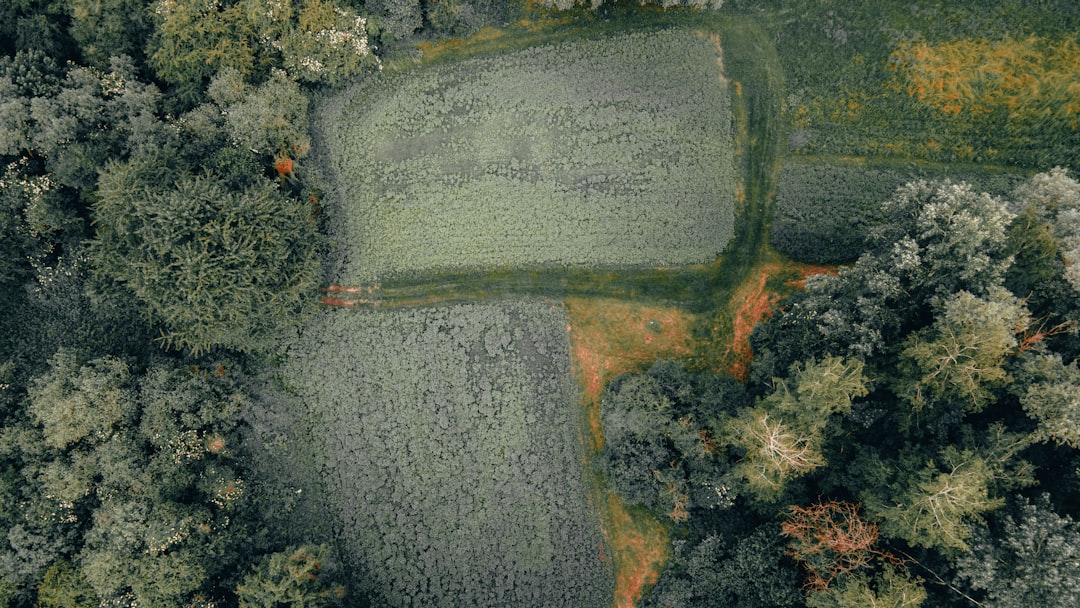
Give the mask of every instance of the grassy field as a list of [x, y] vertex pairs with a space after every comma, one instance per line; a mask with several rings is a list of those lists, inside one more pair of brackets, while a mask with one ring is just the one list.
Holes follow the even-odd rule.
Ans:
[[361, 283], [426, 273], [501, 268], [666, 266], [713, 261], [733, 235], [735, 183], [731, 107], [717, 40], [683, 27], [566, 41], [455, 62], [444, 61], [400, 73], [374, 87], [359, 86], [326, 101], [320, 110], [321, 139], [346, 224], [347, 253], [342, 282]]
[[1080, 165], [1080, 117], [1077, 31], [1080, 27], [1080, 5], [1069, 0], [983, 2], [966, 0], [944, 3], [926, 0], [877, 2], [871, 11], [861, 4], [833, 0], [795, 1], [781, 4], [741, 2], [773, 32], [789, 85], [783, 99], [783, 117], [788, 127], [787, 150], [792, 153], [999, 164], [1044, 170], [1056, 165]]
[[307, 423], [305, 440], [309, 445], [332, 534], [353, 575], [352, 589], [371, 592], [375, 605], [404, 606], [608, 606], [615, 587], [610, 560], [604, 562], [599, 514], [590, 504], [580, 431], [585, 426], [571, 372], [566, 313], [561, 307], [543, 299], [392, 311], [327, 311], [290, 352], [283, 380]]

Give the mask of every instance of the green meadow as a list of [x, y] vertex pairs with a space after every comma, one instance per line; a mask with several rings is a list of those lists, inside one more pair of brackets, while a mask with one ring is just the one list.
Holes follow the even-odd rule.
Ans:
[[648, 267], [710, 262], [721, 252], [733, 235], [735, 179], [731, 103], [717, 42], [701, 33], [682, 27], [549, 43], [510, 52], [420, 67], [400, 73], [375, 87], [359, 85], [324, 101], [317, 122], [336, 203], [344, 208], [346, 264], [339, 280], [354, 284], [435, 272], [501, 268]]

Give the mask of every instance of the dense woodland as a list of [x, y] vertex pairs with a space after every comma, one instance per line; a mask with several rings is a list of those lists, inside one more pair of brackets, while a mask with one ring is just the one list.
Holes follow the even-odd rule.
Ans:
[[[262, 390], [260, 374], [281, 360], [280, 343], [313, 316], [331, 257], [320, 175], [311, 153], [310, 105], [344, 84], [368, 79], [377, 87], [383, 65], [415, 60], [417, 45], [523, 19], [526, 7], [493, 0], [7, 0], [0, 9], [0, 606], [364, 606], [341, 582], [332, 547], [265, 525], [267, 506], [251, 488], [243, 438]], [[846, 262], [836, 272], [813, 276], [752, 333], [754, 359], [746, 382], [689, 362], [660, 361], [645, 373], [614, 380], [602, 399], [603, 475], [625, 500], [670, 520], [676, 533], [668, 566], [641, 604], [672, 607], [1065, 606], [1080, 604], [1080, 212], [1073, 114], [1008, 115], [1001, 124], [1027, 132], [1023, 141], [993, 139], [999, 110], [1017, 103], [990, 94], [986, 116], [962, 124], [935, 117], [936, 135], [983, 142], [968, 149], [919, 148], [937, 162], [968, 161], [989, 148], [1012, 173], [986, 187], [941, 179], [923, 168], [843, 169], [860, 198], [835, 192], [825, 218], [796, 215], [822, 197], [806, 193], [806, 183], [843, 181], [814, 175], [813, 157], [782, 174], [775, 246], [812, 262]], [[777, 41], [792, 92], [783, 109], [792, 154], [846, 154], [870, 123], [827, 121], [835, 129], [819, 129], [811, 118], [833, 112], [818, 99], [805, 49], [786, 47]], [[855, 16], [794, 1], [777, 3], [791, 18], [778, 30], [799, 41], [797, 28], [824, 27], [830, 49], [861, 36]], [[1033, 14], [1029, 36], [1078, 25], [1075, 11], [1059, 16], [1057, 3], [1016, 1], [992, 15]], [[677, 10], [757, 10], [757, 2], [664, 2]], [[567, 0], [532, 4], [610, 16], [613, 6]], [[956, 27], [1001, 33], [958, 9]]]

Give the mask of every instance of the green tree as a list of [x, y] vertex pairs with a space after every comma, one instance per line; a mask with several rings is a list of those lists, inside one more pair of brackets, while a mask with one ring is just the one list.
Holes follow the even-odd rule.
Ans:
[[967, 551], [972, 524], [979, 522], [982, 514], [1003, 506], [1003, 500], [989, 496], [995, 475], [994, 468], [982, 457], [970, 451], [960, 451], [950, 447], [944, 450], [941, 459], [943, 468], [931, 461], [920, 470], [902, 475], [906, 477], [893, 498], [882, 500], [875, 497], [865, 502], [871, 516], [880, 521], [883, 534], [903, 539], [911, 545], [948, 551]]
[[869, 383], [863, 372], [864, 364], [858, 360], [848, 360], [838, 357], [829, 357], [819, 361], [811, 360], [804, 364], [796, 364], [790, 369], [791, 380], [775, 379], [776, 389], [754, 407], [744, 410], [728, 422], [721, 436], [744, 454], [742, 460], [732, 468], [731, 474], [742, 480], [759, 499], [769, 501], [779, 497], [786, 481], [806, 474], [826, 464], [825, 458], [821, 451], [825, 428], [832, 415], [850, 412], [853, 400], [868, 393]]
[[23, 110], [18, 110], [15, 124], [7, 120], [7, 127], [14, 130], [15, 137], [4, 152], [13, 154], [27, 152], [29, 156], [44, 157], [46, 169], [55, 183], [87, 193], [92, 192], [98, 171], [106, 159], [122, 156], [132, 151], [129, 145], [132, 136], [158, 123], [156, 116], [160, 95], [156, 87], [139, 81], [135, 67], [130, 58], [112, 58], [108, 72], [88, 67], [71, 67], [56, 90], [22, 101]]
[[169, 365], [158, 365], [139, 376], [117, 358], [103, 357], [84, 364], [70, 351], [61, 351], [52, 359], [50, 370], [30, 385], [28, 413], [41, 434], [39, 452], [28, 458], [23, 473], [32, 484], [27, 520], [44, 516], [60, 533], [58, 538], [75, 536], [77, 573], [56, 570], [48, 592], [55, 601], [76, 596], [78, 578], [82, 576], [96, 595], [107, 602], [124, 598], [146, 605], [185, 606], [197, 595], [211, 596], [214, 585], [232, 568], [235, 521], [244, 493], [244, 480], [236, 473], [230, 453], [238, 412], [245, 398], [227, 380]]
[[642, 602], [642, 607], [685, 608], [706, 608], [720, 606], [727, 608], [793, 608], [802, 604], [797, 572], [793, 564], [785, 558], [784, 547], [776, 525], [770, 522], [746, 532], [709, 534], [698, 542], [679, 542], [671, 559], [665, 568], [655, 586]]
[[837, 584], [824, 590], [811, 593], [807, 598], [807, 607], [812, 608], [918, 608], [926, 600], [927, 594], [920, 580], [911, 578], [896, 568], [887, 566], [877, 575], [862, 573], [842, 578]]
[[1070, 177], [1066, 169], [1057, 167], [1050, 171], [1033, 176], [1030, 181], [1018, 187], [1013, 196], [1019, 206], [1032, 212], [1037, 221], [1032, 228], [1040, 232], [1049, 232], [1053, 239], [1051, 247], [1057, 251], [1038, 250], [1042, 255], [1058, 257], [1064, 267], [1063, 277], [1076, 291], [1080, 291], [1080, 183]]
[[[43, 427], [45, 445], [62, 451], [83, 441], [92, 442], [106, 441], [121, 428], [133, 422], [138, 407], [134, 399], [131, 373], [127, 365], [120, 360], [111, 358], [99, 359], [82, 366], [74, 352], [60, 351], [51, 360], [52, 373], [47, 380], [36, 383], [31, 391], [31, 401], [28, 411]], [[64, 498], [74, 498], [83, 493], [81, 488], [73, 493], [64, 493]]]
[[1035, 354], [1026, 360], [1019, 373], [1023, 380], [1015, 390], [1019, 393], [1021, 405], [1027, 414], [1038, 423], [1033, 439], [1042, 442], [1050, 441], [1080, 449], [1080, 371], [1077, 360], [1066, 366], [1058, 353]]
[[305, 157], [310, 147], [308, 117], [308, 100], [297, 84], [280, 72], [273, 73], [270, 79], [258, 87], [246, 86], [239, 72], [231, 69], [221, 71], [211, 82], [207, 92], [216, 104], [222, 109], [232, 142], [242, 149], [251, 150], [263, 155], [296, 159]]
[[923, 299], [934, 295], [945, 296], [964, 290], [982, 297], [988, 288], [999, 286], [1012, 261], [1008, 249], [1008, 228], [1014, 217], [1003, 200], [973, 191], [968, 184], [946, 182], [915, 181], [899, 189], [895, 195], [882, 206], [883, 219], [881, 224], [870, 232], [868, 243], [874, 255], [901, 277], [903, 282], [920, 291]]
[[232, 68], [247, 76], [254, 72], [256, 65], [255, 49], [245, 29], [246, 25], [243, 4], [231, 4], [225, 7], [213, 2], [184, 2], [170, 1], [157, 3], [154, 12], [154, 33], [148, 44], [147, 51], [150, 64], [159, 78], [168, 83], [185, 87], [184, 96], [190, 101], [197, 99], [201, 88], [215, 74], [225, 68]]
[[97, 273], [126, 285], [146, 308], [151, 319], [163, 326], [163, 340], [168, 346], [188, 348], [197, 353], [219, 346], [249, 352], [267, 348], [281, 329], [295, 325], [314, 287], [317, 268], [315, 227], [308, 208], [284, 196], [270, 182], [257, 182], [238, 192], [215, 176], [168, 175], [169, 161], [147, 156], [124, 163], [112, 163], [102, 172], [94, 218], [97, 234], [89, 249]]
[[1080, 526], [1070, 518], [1054, 513], [1045, 496], [1034, 505], [1021, 498], [1013, 513], [1003, 517], [998, 531], [983, 527], [976, 529], [970, 542], [971, 552], [957, 558], [957, 578], [985, 596], [980, 601], [988, 608], [1025, 608], [1035, 606], [1072, 606], [1080, 602]]
[[379, 66], [379, 61], [369, 44], [367, 19], [350, 10], [327, 0], [307, 0], [297, 15], [297, 22], [281, 39], [280, 43], [284, 68], [292, 78], [311, 83], [337, 85], [371, 68]]
[[45, 574], [38, 588], [37, 595], [37, 607], [42, 608], [93, 608], [100, 605], [100, 600], [93, 591], [82, 572], [65, 560], [61, 560], [52, 565]]
[[263, 81], [276, 69], [284, 69], [290, 79], [313, 83], [336, 85], [379, 64], [368, 42], [367, 19], [331, 0], [305, 0], [296, 3], [271, 0], [242, 0], [227, 6], [186, 2], [163, 2], [157, 4], [155, 32], [148, 50], [151, 65], [162, 80], [178, 86], [183, 100], [189, 107], [202, 100], [202, 87], [214, 76], [227, 69], [235, 70], [246, 80]]
[[420, 0], [371, 0], [366, 3], [367, 7], [373, 14], [376, 27], [384, 44], [408, 38], [422, 27], [422, 8]]
[[324, 564], [329, 552], [326, 545], [292, 547], [264, 558], [236, 589], [240, 608], [317, 608], [339, 604], [345, 594], [344, 587], [328, 582]]
[[[909, 334], [903, 345], [902, 362], [912, 368], [898, 382], [900, 394], [918, 410], [936, 401], [959, 401], [968, 412], [978, 412], [994, 399], [994, 389], [1004, 387], [1010, 379], [1005, 369], [1006, 358], [1019, 352], [1019, 337], [1033, 323], [1024, 303], [1003, 288], [989, 289], [985, 299], [963, 291], [950, 295], [941, 303], [932, 327]], [[908, 379], [915, 379], [913, 384], [907, 384]]]
[[71, 19], [70, 33], [79, 47], [83, 61], [100, 69], [109, 69], [110, 58], [124, 55], [138, 59], [142, 54], [142, 47], [152, 28], [148, 0], [71, 0], [66, 3]]
[[734, 497], [720, 481], [726, 468], [722, 445], [716, 441], [717, 421], [729, 411], [743, 406], [748, 400], [743, 387], [730, 377], [688, 371], [681, 364], [660, 361], [645, 374], [622, 376], [612, 383], [601, 400], [601, 419], [604, 431], [604, 445], [599, 458], [610, 483], [627, 502], [665, 510], [675, 521], [686, 521], [692, 508], [707, 509], [729, 506]]

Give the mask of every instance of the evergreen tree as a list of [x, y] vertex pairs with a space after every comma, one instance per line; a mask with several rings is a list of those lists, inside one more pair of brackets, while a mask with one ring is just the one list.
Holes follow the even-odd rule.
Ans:
[[217, 346], [252, 352], [267, 348], [281, 329], [296, 324], [307, 300], [312, 297], [317, 268], [315, 228], [309, 210], [293, 199], [286, 198], [270, 182], [257, 182], [239, 192], [214, 176], [169, 175], [169, 159], [147, 157], [110, 165], [102, 174], [95, 214], [97, 233], [89, 251], [98, 273], [123, 283], [146, 308], [152, 320], [162, 325], [165, 344], [202, 353]]

